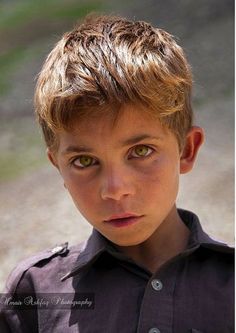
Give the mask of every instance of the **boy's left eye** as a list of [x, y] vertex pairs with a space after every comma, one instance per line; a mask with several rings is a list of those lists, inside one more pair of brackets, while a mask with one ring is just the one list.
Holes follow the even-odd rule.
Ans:
[[153, 151], [153, 149], [145, 145], [139, 145], [135, 147], [134, 147], [131, 152], [131, 157], [137, 157], [135, 158], [141, 157], [145, 157], [150, 155]]

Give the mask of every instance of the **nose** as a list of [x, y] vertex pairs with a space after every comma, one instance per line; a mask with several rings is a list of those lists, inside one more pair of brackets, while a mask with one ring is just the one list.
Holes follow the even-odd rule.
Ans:
[[110, 199], [118, 201], [126, 197], [131, 196], [135, 193], [135, 188], [133, 178], [131, 173], [129, 172], [124, 168], [116, 166], [104, 172], [101, 183], [101, 196], [103, 200], [107, 200]]

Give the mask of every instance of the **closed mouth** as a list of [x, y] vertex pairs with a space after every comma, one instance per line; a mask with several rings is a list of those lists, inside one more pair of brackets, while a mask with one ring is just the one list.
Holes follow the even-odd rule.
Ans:
[[135, 214], [129, 213], [124, 213], [122, 214], [118, 214], [110, 216], [107, 220], [104, 221], [106, 222], [110, 222], [114, 220], [126, 219], [131, 218], [139, 217], [140, 216]]
[[122, 214], [124, 215], [119, 215], [113, 216], [107, 220], [105, 220], [105, 222], [110, 224], [111, 225], [118, 227], [126, 226], [132, 224], [133, 224], [139, 221], [142, 216], [143, 215], [126, 214]]

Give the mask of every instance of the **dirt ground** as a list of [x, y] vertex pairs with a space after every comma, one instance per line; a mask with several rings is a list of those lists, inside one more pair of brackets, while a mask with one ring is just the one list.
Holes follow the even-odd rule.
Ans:
[[[91, 230], [90, 226], [76, 210], [56, 170], [49, 165], [30, 173], [14, 181], [2, 184], [0, 188], [0, 199], [1, 233], [0, 254], [1, 265], [0, 278], [0, 289], [2, 289], [9, 273], [20, 260], [36, 252], [63, 242], [67, 241], [71, 244], [75, 244], [87, 238]], [[233, 109], [233, 98], [223, 101], [217, 101], [212, 105], [205, 105], [197, 111], [197, 123], [201, 125], [205, 124], [206, 142], [200, 153], [197, 164], [191, 174], [181, 176], [181, 182], [178, 206], [195, 211], [199, 216], [205, 229], [215, 238], [228, 242], [233, 244], [234, 234], [233, 224], [234, 220], [234, 209], [233, 176], [234, 170], [233, 147], [233, 134], [231, 128], [234, 113], [227, 113], [227, 120], [222, 112], [226, 108]], [[210, 121], [214, 118], [214, 122]]]

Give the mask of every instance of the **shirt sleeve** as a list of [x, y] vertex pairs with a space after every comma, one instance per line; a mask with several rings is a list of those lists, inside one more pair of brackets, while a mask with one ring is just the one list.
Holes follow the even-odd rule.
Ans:
[[[30, 270], [33, 266], [37, 264], [43, 260], [50, 261], [51, 258], [57, 255], [58, 252], [47, 250], [26, 259], [18, 264], [12, 271], [7, 279], [5, 288], [4, 293], [0, 295], [0, 333], [31, 333], [38, 332], [38, 326], [37, 309], [23, 309], [22, 305], [24, 301], [22, 295], [30, 295], [34, 296], [36, 292], [34, 289], [34, 285], [32, 281]], [[20, 304], [19, 299], [21, 302]]]
[[[11, 276], [9, 277], [5, 291], [1, 296], [0, 301], [0, 333], [33, 333], [38, 331], [38, 327], [37, 312], [35, 309], [23, 309], [24, 301], [22, 295], [29, 294], [34, 294], [30, 281], [27, 277], [27, 271], [26, 274], [23, 274], [19, 281], [11, 280]], [[18, 286], [15, 288], [16, 284]]]

